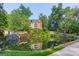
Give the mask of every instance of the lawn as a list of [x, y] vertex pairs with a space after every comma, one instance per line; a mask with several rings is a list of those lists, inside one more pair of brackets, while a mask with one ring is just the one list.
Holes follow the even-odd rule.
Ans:
[[51, 54], [55, 52], [64, 48], [65, 47], [61, 46], [53, 49], [42, 50], [38, 51], [4, 51], [3, 53], [8, 56], [46, 56]]

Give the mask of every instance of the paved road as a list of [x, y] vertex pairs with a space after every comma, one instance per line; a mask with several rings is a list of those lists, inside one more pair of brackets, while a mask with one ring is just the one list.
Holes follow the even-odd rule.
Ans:
[[75, 43], [61, 50], [54, 53], [48, 56], [79, 56], [79, 42], [78, 42], [76, 43]]

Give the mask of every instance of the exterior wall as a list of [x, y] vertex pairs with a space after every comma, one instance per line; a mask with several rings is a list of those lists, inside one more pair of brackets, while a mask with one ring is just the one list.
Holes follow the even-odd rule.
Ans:
[[42, 24], [41, 20], [37, 20], [39, 21], [33, 22], [31, 20], [31, 28], [34, 28], [32, 29], [36, 28], [42, 30]]
[[37, 28], [42, 30], [42, 22], [39, 20], [37, 23]]
[[34, 25], [33, 21], [32, 23], [31, 21], [31, 28], [35, 28]]

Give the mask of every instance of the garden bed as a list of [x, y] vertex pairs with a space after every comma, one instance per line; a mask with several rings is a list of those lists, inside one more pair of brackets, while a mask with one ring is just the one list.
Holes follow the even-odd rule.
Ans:
[[3, 53], [7, 56], [46, 56], [55, 52], [64, 48], [63, 45], [62, 46], [52, 49], [41, 50], [35, 51], [4, 51]]

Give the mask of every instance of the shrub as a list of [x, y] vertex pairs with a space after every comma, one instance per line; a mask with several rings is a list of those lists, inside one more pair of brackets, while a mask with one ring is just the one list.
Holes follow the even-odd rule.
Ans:
[[[51, 40], [53, 40], [49, 42], [53, 42], [51, 44], [53, 44], [55, 46], [56, 46], [63, 43], [62, 39], [62, 35], [57, 33], [58, 34], [51, 34]], [[50, 45], [50, 46], [51, 46], [52, 45]]]
[[27, 51], [31, 50], [30, 45], [29, 43], [24, 43], [26, 44], [22, 44], [14, 46], [9, 46], [9, 49], [12, 50], [16, 50], [23, 51]]
[[75, 40], [75, 35], [71, 34], [51, 34], [51, 40], [52, 38], [54, 42], [55, 40], [55, 44], [59, 45], [59, 44], [72, 41]]
[[[67, 42], [74, 41], [75, 39], [75, 35], [71, 34], [61, 34], [55, 33], [57, 34], [51, 34], [51, 39], [53, 39], [53, 40], [48, 42], [48, 47], [51, 47], [52, 45], [55, 46], [66, 43]], [[51, 42], [51, 43], [50, 44], [50, 42]]]
[[67, 34], [66, 37], [65, 42], [68, 42], [76, 40], [75, 39], [75, 35]]
[[19, 38], [18, 34], [13, 33], [8, 35], [7, 35], [6, 39], [7, 41], [7, 45], [15, 46], [16, 45], [19, 43]]
[[51, 34], [51, 38], [57, 39], [61, 39], [61, 34]]
[[55, 52], [64, 48], [62, 44], [61, 46], [58, 47], [53, 49], [48, 49], [36, 51], [4, 51], [4, 55], [5, 54], [9, 56], [46, 56]]
[[39, 43], [43, 43], [43, 49], [46, 49], [47, 47], [47, 43], [50, 39], [50, 35], [48, 31], [38, 30], [39, 29], [35, 29], [31, 31], [30, 42], [32, 44]]

